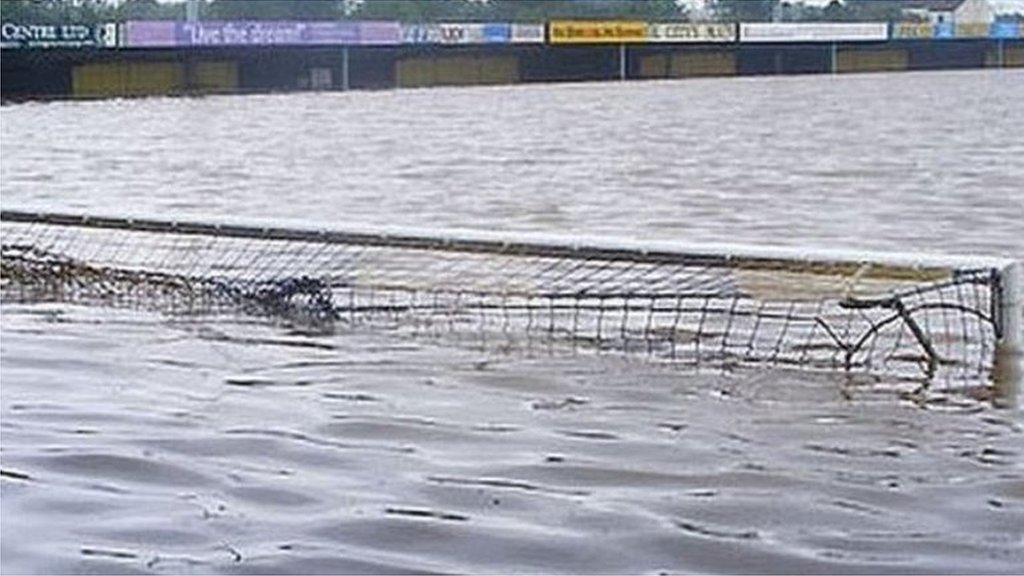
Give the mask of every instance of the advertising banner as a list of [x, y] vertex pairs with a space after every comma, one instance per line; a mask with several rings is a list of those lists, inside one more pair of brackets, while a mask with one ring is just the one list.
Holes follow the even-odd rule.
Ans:
[[735, 24], [697, 23], [652, 23], [647, 25], [647, 40], [651, 42], [674, 43], [734, 42], [737, 37], [737, 28]]
[[986, 22], [986, 23], [979, 22], [977, 23], [964, 23], [956, 24], [955, 29], [955, 34], [957, 38], [987, 38], [989, 35], [990, 24]]
[[600, 44], [639, 43], [647, 41], [647, 23], [640, 21], [550, 21], [549, 26], [549, 40], [551, 44]]
[[349, 22], [307, 22], [265, 21], [213, 21], [207, 22], [180, 23], [180, 36], [188, 46], [201, 46], [254, 45], [258, 46], [279, 45], [314, 45], [353, 44], [358, 43], [359, 38], [357, 25]]
[[401, 24], [402, 38], [403, 44], [425, 44], [440, 43], [440, 28], [435, 25], [407, 24]]
[[886, 41], [888, 37], [888, 23], [746, 23], [740, 25], [740, 42], [758, 43], [781, 42], [846, 42], [869, 41]]
[[122, 45], [131, 48], [146, 48], [173, 47], [181, 45], [178, 36], [178, 23], [170, 21], [129, 21], [124, 24], [122, 39]]
[[307, 46], [396, 44], [400, 42], [400, 29], [397, 23], [386, 22], [278, 21], [213, 21], [191, 22], [153, 21], [131, 21], [125, 24], [124, 45], [128, 47], [262, 46]]
[[362, 21], [357, 23], [358, 29], [358, 44], [366, 46], [373, 45], [396, 45], [402, 43], [402, 33], [400, 23], [391, 21]]
[[[477, 40], [478, 36], [485, 43], [507, 43], [511, 41], [511, 25], [506, 23], [490, 23], [470, 28], [468, 35], [471, 40]], [[479, 33], [474, 31], [479, 30]]]
[[955, 38], [956, 32], [954, 25], [951, 23], [945, 22], [947, 23], [937, 23], [935, 26], [935, 33], [934, 38], [941, 39], [950, 39]]
[[544, 24], [511, 24], [511, 43], [544, 43], [545, 39], [544, 32]]
[[117, 46], [117, 25], [113, 23], [95, 25], [73, 24], [52, 25], [46, 24], [23, 24], [4, 21], [0, 26], [0, 47], [5, 48], [112, 48]]
[[403, 43], [410, 44], [473, 44], [496, 43], [509, 43], [512, 39], [512, 25], [505, 23], [440, 23], [438, 24], [405, 24], [401, 26]]
[[1015, 39], [1021, 37], [1021, 25], [1016, 22], [994, 22], [990, 28], [990, 37], [997, 39]]
[[928, 23], [920, 23], [902, 22], [893, 24], [893, 39], [930, 39], [935, 37], [935, 25]]

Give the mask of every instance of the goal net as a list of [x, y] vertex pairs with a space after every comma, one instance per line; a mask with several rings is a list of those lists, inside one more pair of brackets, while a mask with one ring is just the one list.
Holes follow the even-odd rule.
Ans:
[[400, 332], [465, 335], [508, 343], [544, 341], [641, 355], [683, 364], [729, 366], [762, 364], [850, 371], [932, 381], [978, 381], [998, 377], [1000, 352], [1017, 348], [1020, 338], [1019, 264], [1011, 260], [855, 253], [574, 239], [543, 235], [372, 229], [339, 230], [257, 225], [236, 222], [208, 223], [2, 211], [2, 297], [5, 302], [51, 300], [152, 308], [171, 314], [241, 313], [273, 316], [328, 326], [367, 325]]

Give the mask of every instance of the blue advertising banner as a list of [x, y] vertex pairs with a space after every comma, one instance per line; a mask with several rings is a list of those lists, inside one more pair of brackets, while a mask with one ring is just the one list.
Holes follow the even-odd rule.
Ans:
[[483, 25], [483, 38], [485, 42], [492, 43], [508, 43], [511, 39], [511, 25], [506, 23], [489, 23]]
[[996, 39], [1016, 39], [1021, 37], [1021, 25], [1016, 22], [994, 22], [990, 28], [990, 37]]
[[944, 23], [935, 23], [934, 38], [939, 39], [952, 39], [956, 37], [956, 31], [953, 23], [946, 22]]

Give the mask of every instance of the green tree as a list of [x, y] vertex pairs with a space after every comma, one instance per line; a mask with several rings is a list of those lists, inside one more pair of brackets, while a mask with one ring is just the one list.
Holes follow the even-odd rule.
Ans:
[[558, 19], [628, 19], [654, 21], [664, 21], [683, 20], [687, 18], [685, 7], [672, 0], [488, 0], [488, 4], [494, 7], [496, 19], [505, 21], [536, 22]]
[[0, 4], [0, 17], [5, 21], [36, 24], [80, 23], [89, 24], [114, 18], [114, 10], [110, 4], [101, 0], [81, 0], [77, 2], [70, 2], [66, 0], [3, 0]]
[[180, 3], [162, 3], [155, 0], [128, 0], [117, 6], [113, 18], [119, 21], [136, 20], [183, 20], [185, 15], [185, 6]]
[[364, 0], [352, 14], [353, 18], [369, 20], [395, 20], [405, 22], [466, 21], [475, 21], [488, 20], [493, 8], [486, 3], [463, 0], [438, 0], [428, 1], [406, 0]]
[[851, 11], [843, 3], [838, 0], [832, 0], [822, 11], [822, 19], [829, 22], [846, 21], [851, 20]]
[[158, 2], [154, 0], [129, 0], [116, 4], [101, 0], [0, 0], [0, 17], [3, 21], [33, 24], [53, 24], [70, 23], [93, 24], [104, 22], [134, 20], [183, 19], [185, 12], [183, 3]]
[[781, 15], [781, 19], [786, 22], [820, 21], [824, 19], [822, 7], [815, 5], [809, 5], [802, 1], [796, 2], [783, 2], [780, 9]]
[[845, 5], [850, 15], [850, 19], [858, 21], [900, 21], [904, 19], [902, 8], [902, 2], [894, 0], [846, 0]]
[[780, 0], [714, 0], [711, 5], [717, 20], [731, 22], [764, 22], [771, 21], [780, 5]]
[[340, 0], [213, 0], [201, 6], [201, 18], [212, 20], [332, 20], [344, 16], [344, 6]]
[[430, 0], [364, 0], [352, 16], [361, 19], [396, 20], [406, 22], [471, 21], [540, 22], [556, 19], [636, 19], [653, 21], [686, 19], [686, 10], [674, 0]]

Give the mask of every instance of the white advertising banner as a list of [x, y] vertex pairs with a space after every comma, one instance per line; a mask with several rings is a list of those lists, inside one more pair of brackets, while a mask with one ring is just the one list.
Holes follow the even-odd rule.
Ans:
[[708, 23], [650, 23], [647, 28], [648, 42], [679, 43], [730, 42], [736, 41], [737, 30], [735, 24]]
[[543, 24], [511, 24], [511, 43], [544, 43], [545, 39], [545, 28]]
[[837, 42], [888, 41], [888, 23], [745, 23], [740, 25], [740, 41], [748, 43], [791, 42]]

